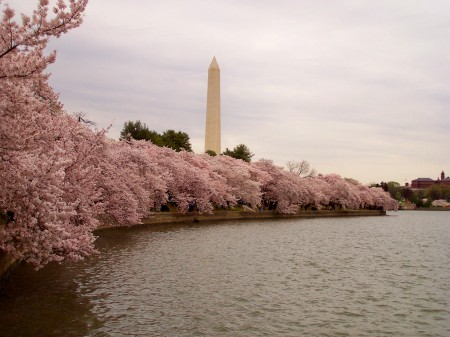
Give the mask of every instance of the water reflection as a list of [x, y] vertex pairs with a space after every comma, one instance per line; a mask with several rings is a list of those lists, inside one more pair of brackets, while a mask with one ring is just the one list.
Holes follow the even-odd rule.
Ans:
[[77, 291], [78, 287], [74, 279], [76, 271], [70, 266], [53, 264], [36, 272], [30, 265], [22, 265], [16, 268], [8, 279], [4, 283], [0, 293], [0, 336], [82, 336], [100, 327], [100, 322], [91, 311], [93, 306], [88, 299], [84, 297]]
[[102, 232], [97, 244], [101, 254], [81, 263], [60, 266], [52, 265], [37, 273], [26, 267], [20, 267], [10, 280], [1, 303], [0, 331], [7, 336], [182, 336], [297, 336], [449, 336], [450, 263], [450, 213], [399, 212], [387, 217], [332, 219], [314, 219], [235, 223], [202, 226], [142, 227], [130, 229], [115, 229]]

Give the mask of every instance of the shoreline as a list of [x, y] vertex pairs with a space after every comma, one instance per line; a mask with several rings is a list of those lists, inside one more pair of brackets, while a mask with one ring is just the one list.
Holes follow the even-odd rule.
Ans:
[[172, 212], [161, 212], [155, 213], [150, 216], [143, 219], [141, 224], [129, 226], [118, 226], [110, 224], [106, 224], [100, 225], [96, 232], [111, 228], [116, 228], [142, 226], [179, 224], [220, 222], [232, 220], [248, 220], [271, 219], [284, 219], [307, 218], [340, 217], [369, 216], [382, 216], [386, 215], [386, 211], [382, 210], [329, 210], [305, 211], [300, 211], [295, 214], [280, 214], [273, 211], [239, 211], [217, 210], [212, 214], [203, 214], [191, 212], [186, 213]]
[[[103, 230], [115, 228], [127, 228], [139, 226], [165, 225], [169, 226], [173, 224], [202, 224], [214, 222], [220, 222], [232, 220], [258, 220], [271, 219], [275, 220], [280, 219], [312, 218], [337, 217], [352, 217], [375, 216], [385, 216], [387, 211], [381, 210], [331, 210], [301, 211], [296, 214], [280, 214], [273, 211], [238, 211], [218, 210], [211, 214], [188, 213], [168, 212], [161, 212], [155, 213], [149, 217], [143, 219], [141, 224], [137, 224], [132, 226], [122, 226], [107, 224], [100, 225], [93, 233], [98, 233]], [[0, 253], [0, 289], [3, 281], [19, 261], [6, 254]]]

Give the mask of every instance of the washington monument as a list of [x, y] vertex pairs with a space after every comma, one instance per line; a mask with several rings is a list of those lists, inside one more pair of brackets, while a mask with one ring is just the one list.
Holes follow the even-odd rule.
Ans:
[[220, 109], [220, 69], [215, 57], [214, 57], [209, 67], [208, 72], [207, 104], [206, 115], [205, 145], [205, 151], [214, 151], [218, 156], [221, 152], [221, 132]]

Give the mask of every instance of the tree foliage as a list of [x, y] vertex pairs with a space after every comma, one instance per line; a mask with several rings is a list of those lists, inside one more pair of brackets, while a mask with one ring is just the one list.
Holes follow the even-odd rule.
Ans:
[[178, 152], [183, 150], [185, 151], [192, 152], [192, 150], [189, 137], [187, 133], [181, 131], [167, 130], [161, 135], [164, 146], [171, 148]]
[[120, 135], [120, 139], [125, 140], [130, 140], [130, 139], [150, 141], [154, 144], [161, 147], [168, 147], [177, 151], [182, 151], [182, 150], [191, 152], [192, 150], [189, 137], [187, 133], [180, 131], [168, 130], [161, 134], [155, 131], [149, 129], [146, 124], [139, 121], [131, 121], [125, 122], [122, 130]]
[[223, 154], [224, 155], [226, 155], [236, 159], [240, 159], [246, 162], [250, 163], [251, 159], [254, 155], [247, 146], [243, 144], [238, 144], [233, 150], [229, 150], [227, 147]]
[[57, 37], [80, 25], [87, 2], [83, 0], [65, 1], [60, 0], [52, 9], [46, 1], [40, 1], [31, 17], [22, 15], [21, 23], [16, 17], [13, 9], [6, 5], [0, 25], [0, 137], [0, 194], [0, 211], [13, 216], [0, 233], [0, 249], [39, 266], [50, 261], [60, 261], [66, 258], [76, 260], [95, 252], [93, 231], [98, 225], [97, 215], [103, 210], [99, 200], [101, 192], [96, 185], [95, 179], [99, 172], [96, 166], [98, 154], [104, 149], [104, 131], [95, 133], [74, 118], [65, 114], [57, 96], [48, 84], [48, 75], [44, 73], [47, 66], [55, 61], [55, 52], [43, 55], [50, 37]]
[[398, 182], [391, 181], [387, 182], [382, 182], [378, 184], [373, 184], [373, 186], [382, 188], [382, 189], [390, 194], [392, 198], [401, 202], [407, 201], [413, 203], [418, 207], [430, 207], [433, 201], [438, 200], [450, 200], [450, 186], [441, 184], [435, 184], [431, 186], [426, 189], [414, 190], [409, 186], [401, 186]]
[[129, 140], [130, 139], [151, 141], [154, 145], [163, 146], [164, 144], [161, 135], [154, 131], [149, 130], [146, 124], [139, 121], [129, 121], [125, 122], [122, 130], [120, 134], [120, 139], [125, 140], [125, 139]]
[[431, 198], [433, 200], [450, 200], [450, 186], [446, 185], [434, 184], [436, 185], [431, 186], [425, 190], [425, 195], [427, 198]]

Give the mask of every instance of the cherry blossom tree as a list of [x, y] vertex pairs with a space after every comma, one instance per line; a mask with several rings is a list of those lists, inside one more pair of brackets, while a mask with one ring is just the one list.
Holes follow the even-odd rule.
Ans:
[[58, 1], [50, 13], [48, 2], [41, 0], [31, 17], [22, 15], [22, 23], [17, 22], [14, 10], [6, 5], [0, 25], [0, 141], [0, 175], [0, 210], [12, 214], [10, 221], [0, 233], [0, 248], [18, 258], [22, 258], [38, 267], [52, 260], [60, 261], [67, 258], [76, 260], [94, 252], [92, 231], [97, 225], [96, 214], [102, 210], [101, 203], [96, 202], [100, 194], [96, 187], [95, 178], [97, 171], [95, 164], [95, 153], [102, 148], [103, 133], [94, 133], [63, 112], [57, 96], [48, 85], [48, 74], [44, 73], [45, 68], [55, 60], [55, 52], [44, 56], [44, 50], [50, 37], [57, 37], [80, 24], [87, 1]]
[[361, 185], [357, 185], [356, 187], [358, 190], [359, 195], [360, 199], [360, 207], [361, 209], [365, 209], [369, 207], [374, 203], [371, 191], [369, 187], [367, 186]]
[[211, 213], [215, 206], [226, 206], [231, 197], [226, 193], [225, 178], [212, 171], [207, 159], [207, 155], [196, 155], [192, 153], [184, 151], [178, 152], [168, 148], [153, 148], [153, 152], [154, 158], [157, 162], [169, 176], [167, 180], [167, 185], [168, 201], [176, 205], [179, 211], [186, 212], [194, 207], [201, 213]]
[[304, 187], [303, 194], [304, 201], [301, 205], [306, 209], [321, 209], [329, 204], [330, 200], [330, 186], [324, 180], [319, 177], [313, 176], [315, 177], [308, 177], [302, 178], [302, 183]]
[[[195, 202], [198, 210], [209, 209], [209, 206], [200, 204], [198, 199], [206, 201], [209, 197], [209, 202], [208, 204], [214, 207], [226, 207], [234, 202], [234, 198], [229, 192], [226, 179], [225, 177], [214, 170], [209, 160], [211, 157], [206, 154], [195, 154], [191, 152], [182, 151], [178, 154], [185, 163], [196, 171], [198, 170], [203, 172], [206, 185], [204, 189], [196, 190], [196, 198]], [[199, 196], [199, 192], [203, 192], [203, 196]], [[194, 174], [199, 176], [199, 171]]]
[[375, 208], [387, 210], [394, 210], [398, 209], [398, 205], [397, 201], [390, 196], [389, 192], [384, 191], [382, 188], [372, 187], [371, 189], [370, 187], [370, 192], [372, 199], [372, 203], [366, 208]]
[[119, 142], [110, 140], [107, 144], [105, 152], [101, 158], [99, 165], [101, 173], [98, 177], [98, 186], [102, 189], [101, 199], [104, 204], [104, 212], [101, 217], [103, 222], [107, 222], [110, 225], [132, 225], [141, 223], [142, 218], [149, 215], [150, 211], [157, 204], [165, 203], [167, 199], [166, 191], [167, 187], [165, 181], [168, 177], [166, 177], [160, 168], [146, 150], [154, 145], [144, 141], [123, 141]]
[[[2, 177], [0, 183], [1, 195], [0, 202], [2, 210], [13, 212], [14, 218], [0, 234], [0, 248], [13, 255], [39, 266], [53, 260], [60, 261], [66, 258], [77, 260], [94, 252], [92, 232], [98, 224], [97, 215], [103, 211], [103, 206], [99, 199], [101, 194], [96, 183], [98, 172], [98, 156], [103, 150], [103, 133], [94, 133], [69, 115], [55, 115], [37, 114], [32, 110], [23, 109], [22, 117], [30, 117], [34, 122], [34, 129], [30, 126], [28, 130], [32, 134], [36, 134], [33, 138], [34, 144], [22, 143], [16, 138], [11, 139], [12, 148], [1, 148], [2, 163], [0, 170]], [[38, 107], [39, 103], [35, 102], [30, 107]], [[25, 112], [32, 112], [28, 116]], [[13, 125], [22, 126], [18, 123]]]
[[[0, 25], [0, 79], [10, 78], [23, 79], [29, 79], [35, 76], [41, 76], [47, 66], [55, 61], [56, 52], [53, 52], [48, 55], [44, 55], [44, 51], [51, 37], [58, 37], [72, 29], [77, 27], [82, 23], [83, 15], [88, 2], [87, 0], [69, 0], [71, 1], [58, 0], [53, 8], [50, 8], [48, 0], [40, 0], [37, 7], [31, 16], [21, 14], [21, 23], [18, 22], [13, 9], [6, 5]], [[0, 6], [3, 2], [4, 1], [0, 1]]]
[[270, 206], [275, 207], [277, 212], [290, 214], [297, 213], [300, 203], [300, 199], [301, 193], [300, 188], [300, 178], [295, 173], [284, 171], [282, 167], [279, 167], [273, 164], [271, 160], [262, 159], [252, 165], [267, 173], [272, 178], [262, 186], [263, 198]]
[[225, 178], [227, 195], [226, 201], [228, 206], [233, 206], [239, 203], [245, 204], [253, 208], [261, 207], [261, 198], [262, 194], [261, 189], [261, 183], [257, 180], [257, 176], [254, 174], [256, 170], [252, 170], [252, 166], [242, 160], [233, 158], [229, 156], [214, 156], [216, 157], [207, 156], [213, 171]]
[[330, 189], [329, 188], [330, 205], [333, 209], [337, 208], [353, 208], [354, 204], [351, 199], [355, 197], [352, 192], [354, 192], [350, 188], [349, 184], [337, 174], [328, 174], [330, 175], [320, 176], [321, 180], [322, 179], [329, 185]]

